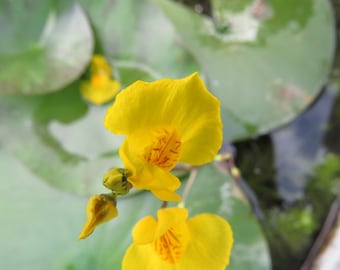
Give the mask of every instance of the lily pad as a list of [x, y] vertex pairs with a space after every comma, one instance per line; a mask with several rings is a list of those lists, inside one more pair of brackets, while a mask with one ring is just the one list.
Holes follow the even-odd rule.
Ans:
[[183, 43], [196, 59], [207, 77], [209, 88], [221, 101], [224, 124], [224, 134], [226, 140], [234, 140], [265, 132], [289, 121], [311, 104], [320, 91], [330, 69], [335, 45], [335, 36], [333, 15], [329, 1], [311, 0], [297, 1], [243, 1], [237, 4], [233, 1], [212, 1], [214, 18], [209, 18], [198, 14], [180, 4], [167, 0], [153, 0], [161, 9], [173, 24]]
[[149, 81], [153, 81], [161, 77], [159, 73], [156, 71], [152, 70], [146, 65], [141, 64], [141, 63], [130, 61], [114, 61], [114, 65], [117, 69], [118, 73], [118, 78], [122, 86], [122, 87], [126, 87], [135, 82], [138, 80]]
[[60, 91], [46, 95], [28, 97], [12, 96], [1, 96], [0, 103], [0, 118], [3, 125], [0, 134], [0, 145], [16, 156], [22, 163], [48, 183], [63, 190], [80, 194], [91, 194], [101, 189], [101, 177], [110, 167], [122, 165], [117, 156], [119, 146], [123, 137], [115, 136], [106, 130], [102, 124], [107, 106], [90, 106], [81, 98], [79, 90], [79, 83], [75, 83]]
[[[101, 184], [104, 173], [112, 167], [118, 167], [122, 165], [118, 155], [118, 150], [123, 140], [124, 136], [116, 136], [103, 127], [104, 115], [110, 103], [103, 106], [95, 106], [86, 102], [80, 95], [80, 81], [76, 81], [67, 87], [57, 92], [37, 96], [0, 95], [0, 122], [4, 124], [0, 129], [0, 144], [16, 156], [21, 162], [45, 181], [51, 185], [66, 191], [84, 195], [100, 192], [102, 188]], [[127, 85], [138, 79], [153, 80], [155, 76], [148, 69], [138, 66], [119, 62], [116, 67], [119, 71], [122, 85]]]
[[[85, 207], [87, 198], [82, 197], [59, 190], [47, 185], [35, 174], [31, 172], [9, 153], [3, 149], [0, 152], [0, 168], [5, 181], [1, 181], [0, 186], [1, 195], [0, 205], [5, 206], [0, 212], [1, 224], [0, 234], [2, 241], [0, 267], [4, 269], [49, 269], [53, 270], [66, 269], [70, 270], [119, 269], [124, 252], [131, 242], [131, 229], [138, 220], [146, 215], [155, 215], [157, 210], [161, 206], [161, 202], [157, 200], [149, 192], [144, 192], [118, 200], [119, 218], [102, 225], [87, 239], [80, 242], [76, 240], [85, 219]], [[209, 164], [199, 170], [197, 181], [194, 185], [187, 202], [191, 216], [206, 211], [219, 214], [226, 218], [233, 226], [235, 241], [230, 265], [227, 270], [234, 269], [265, 270], [270, 268], [270, 260], [266, 245], [256, 220], [249, 212], [249, 207], [231, 194], [232, 188], [232, 183], [229, 177], [218, 172]]]
[[211, 164], [201, 168], [196, 179], [192, 189], [189, 194], [186, 204], [191, 215], [197, 214], [203, 212], [213, 212], [227, 219], [230, 223], [233, 229], [234, 239], [234, 244], [231, 256], [230, 265], [226, 268], [229, 270], [248, 269], [246, 270], [267, 270], [271, 269], [271, 261], [269, 251], [266, 240], [256, 219], [252, 213], [248, 203], [243, 200], [235, 184], [228, 174], [223, 173], [219, 171]]
[[93, 50], [93, 40], [90, 25], [82, 9], [78, 4], [66, 5], [58, 9], [53, 4], [53, 2], [47, 1], [42, 4], [29, 1], [26, 6], [12, 1], [6, 1], [1, 4], [5, 7], [0, 11], [0, 22], [4, 22], [1, 26], [2, 40], [0, 48], [0, 91], [6, 93], [36, 94], [52, 92], [61, 89], [66, 85], [78, 78], [85, 69]]
[[[35, 41], [40, 40], [42, 28], [33, 27], [37, 31], [21, 46], [13, 47], [12, 56], [19, 56], [9, 70], [0, 73], [0, 87], [4, 92], [45, 93], [38, 96], [0, 96], [0, 168], [4, 180], [0, 184], [0, 205], [5, 206], [0, 213], [0, 235], [2, 239], [0, 269], [65, 269], [69, 270], [118, 269], [125, 250], [131, 242], [131, 230], [135, 222], [147, 214], [155, 214], [161, 203], [149, 193], [142, 192], [118, 200], [119, 218], [99, 227], [89, 239], [80, 242], [76, 240], [85, 219], [85, 205], [89, 194], [102, 193], [101, 176], [111, 167], [121, 165], [117, 152], [123, 138], [109, 133], [102, 124], [107, 105], [97, 107], [87, 103], [80, 97], [78, 80], [63, 88], [80, 74], [89, 59], [92, 48], [92, 37], [79, 47], [72, 47], [72, 57], [81, 57], [72, 59], [72, 63], [77, 65], [78, 75], [70, 79], [61, 81], [57, 74], [52, 78], [48, 76], [53, 69], [45, 63], [58, 66], [64, 61], [53, 63], [48, 47], [36, 46]], [[136, 79], [148, 80], [160, 76], [180, 77], [200, 69], [192, 56], [176, 40], [174, 29], [157, 8], [146, 1], [107, 0], [93, 1], [81, 0], [94, 24], [95, 29], [104, 45], [105, 53], [110, 57], [124, 85]], [[199, 169], [198, 177], [187, 200], [187, 205], [192, 215], [207, 211], [218, 214], [229, 220], [234, 229], [235, 244], [229, 269], [270, 270], [270, 259], [265, 240], [248, 204], [237, 197], [230, 177], [218, 171], [211, 164]], [[56, 18], [55, 28], [45, 28], [43, 40], [58, 47], [61, 26], [69, 25], [63, 31], [74, 30], [73, 24], [67, 25], [68, 19], [78, 18], [80, 24], [73, 36], [77, 41], [81, 32], [83, 11], [76, 5]], [[36, 26], [50, 18], [50, 5], [44, 5], [46, 16], [36, 17]], [[2, 46], [7, 55], [11, 45]], [[48, 35], [50, 29], [58, 29], [54, 35]], [[83, 44], [88, 50], [80, 54]], [[26, 71], [22, 78], [18, 73]], [[1, 84], [4, 77], [6, 84]], [[229, 124], [224, 118], [224, 125]], [[54, 93], [46, 93], [59, 89]], [[235, 127], [243, 129], [241, 125]], [[8, 64], [12, 63], [6, 58]]]
[[157, 77], [183, 77], [195, 71], [199, 71], [200, 67], [190, 53], [178, 42], [175, 30], [171, 24], [158, 8], [147, 0], [141, 0], [137, 2], [132, 0], [102, 0], [98, 1], [84, 0], [79, 0], [83, 7], [88, 13], [101, 46], [104, 54], [113, 59], [113, 64], [115, 64], [115, 60], [126, 65], [145, 67], [153, 73], [158, 74]]
[[[0, 268], [9, 269], [72, 269], [76, 270], [91, 269], [119, 269], [122, 257], [127, 247], [131, 242], [131, 229], [136, 221], [147, 214], [154, 215], [161, 204], [149, 192], [143, 192], [118, 200], [119, 218], [97, 228], [93, 236], [82, 242], [75, 240], [85, 219], [85, 208], [87, 197], [78, 194], [92, 194], [106, 192], [101, 183], [101, 177], [108, 168], [121, 164], [116, 154], [122, 139], [107, 132], [102, 126], [101, 119], [106, 110], [106, 106], [96, 107], [90, 106], [81, 99], [77, 82], [61, 91], [41, 96], [24, 97], [20, 96], [0, 96], [0, 118], [2, 123], [0, 135], [0, 164], [3, 180], [0, 185], [1, 196], [0, 202], [5, 208], [0, 213], [1, 220], [0, 231], [4, 256], [0, 262]], [[204, 212], [216, 213], [228, 219], [234, 228], [235, 245], [229, 269], [268, 269], [270, 260], [265, 241], [257, 223], [247, 203], [235, 197], [232, 181], [229, 176], [219, 172], [211, 164], [199, 169], [198, 176], [187, 200], [187, 205], [192, 215]], [[262, 255], [262, 259], [251, 263], [259, 251]], [[106, 155], [111, 148], [112, 154]], [[9, 256], [15, 251], [16, 256]]]

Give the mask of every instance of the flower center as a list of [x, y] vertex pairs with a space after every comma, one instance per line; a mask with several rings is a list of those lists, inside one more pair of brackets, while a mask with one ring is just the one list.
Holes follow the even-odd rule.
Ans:
[[174, 228], [170, 228], [169, 230], [158, 239], [154, 241], [153, 245], [154, 249], [158, 255], [159, 255], [162, 260], [171, 264], [176, 264], [174, 263], [178, 262], [185, 250], [187, 242], [186, 240], [187, 240], [184, 234], [179, 231], [174, 230]]
[[155, 165], [169, 171], [174, 168], [180, 156], [181, 147], [181, 143], [180, 138], [178, 133], [175, 129], [169, 128], [160, 128], [155, 131], [152, 142], [150, 146], [145, 149], [144, 157], [147, 162]]
[[101, 87], [105, 85], [107, 83], [108, 79], [107, 75], [103, 73], [96, 73], [91, 76], [91, 84], [95, 87]]

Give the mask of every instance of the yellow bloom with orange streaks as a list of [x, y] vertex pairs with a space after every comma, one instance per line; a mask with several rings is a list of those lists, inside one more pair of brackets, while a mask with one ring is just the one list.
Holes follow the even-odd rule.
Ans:
[[143, 265], [143, 269], [154, 270], [186, 270], [190, 269], [201, 270], [211, 269], [216, 270], [224, 270], [229, 263], [230, 256], [233, 243], [233, 235], [232, 230], [228, 222], [218, 215], [206, 213], [197, 215], [188, 219], [188, 211], [184, 208], [163, 208], [158, 211], [158, 220], [151, 216], [145, 217], [136, 224], [132, 232], [133, 239], [133, 243], [126, 252], [122, 264], [122, 270], [132, 270], [139, 269]]
[[119, 152], [125, 168], [131, 172], [128, 180], [135, 188], [149, 190], [158, 198], [165, 201], [180, 201], [180, 196], [174, 192], [180, 187], [180, 180], [169, 172], [180, 162], [195, 165], [201, 165], [212, 161], [222, 144], [222, 124], [220, 114], [220, 102], [207, 89], [197, 73], [181, 79], [163, 79], [153, 82], [137, 81], [119, 93], [114, 103], [108, 110], [105, 117], [104, 125], [107, 129], [116, 134], [122, 134], [127, 136], [122, 145]]
[[118, 92], [120, 88], [120, 83], [117, 81], [112, 79], [112, 71], [110, 66], [104, 57], [98, 55], [94, 55], [91, 61], [90, 72], [90, 77], [89, 81], [82, 82], [80, 89], [83, 97], [87, 100], [97, 105], [103, 104], [111, 100], [115, 97]]

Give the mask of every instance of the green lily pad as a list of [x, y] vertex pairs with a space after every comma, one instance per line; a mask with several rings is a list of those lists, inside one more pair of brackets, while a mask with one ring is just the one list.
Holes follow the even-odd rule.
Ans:
[[230, 223], [232, 227], [234, 236], [234, 245], [232, 251], [230, 265], [226, 268], [229, 270], [248, 269], [246, 270], [267, 270], [271, 269], [271, 261], [269, 251], [266, 240], [256, 219], [252, 213], [248, 203], [243, 200], [238, 194], [240, 194], [234, 182], [229, 175], [219, 171], [211, 164], [201, 168], [195, 181], [192, 189], [189, 194], [186, 205], [192, 215], [204, 212], [213, 212], [227, 219]]
[[[104, 128], [103, 123], [106, 111], [111, 103], [101, 106], [95, 106], [86, 102], [80, 95], [80, 81], [77, 81], [58, 92], [35, 96], [28, 96], [0, 95], [0, 120], [3, 124], [0, 129], [0, 147], [3, 146], [16, 156], [21, 162], [45, 181], [51, 185], [66, 191], [84, 195], [92, 194], [98, 192], [102, 189], [101, 181], [104, 173], [112, 167], [123, 166], [118, 156], [118, 150], [123, 140], [124, 136], [116, 136]], [[122, 86], [132, 83], [134, 79], [153, 80], [155, 76], [148, 70], [136, 65], [126, 64], [119, 62], [114, 66], [119, 70]]]
[[150, 69], [147, 65], [144, 65], [140, 63], [131, 61], [114, 61], [114, 65], [116, 66], [119, 76], [119, 80], [122, 86], [122, 87], [126, 87], [135, 82], [138, 80], [149, 81], [153, 81], [158, 78], [160, 78], [160, 77], [159, 73], [155, 71]]
[[315, 99], [325, 81], [331, 65], [335, 42], [334, 20], [329, 1], [312, 0], [294, 1], [256, 1], [258, 6], [262, 2], [262, 7], [254, 6], [254, 1], [246, 0], [241, 2], [212, 0], [214, 19], [200, 15], [180, 4], [167, 0], [153, 0], [161, 9], [173, 24], [183, 43], [199, 63], [207, 78], [210, 90], [221, 100], [225, 140], [231, 140], [238, 139], [265, 132], [287, 122], [304, 110]]
[[[131, 242], [131, 229], [136, 221], [147, 214], [155, 214], [161, 203], [149, 193], [143, 192], [118, 200], [119, 218], [96, 229], [94, 235], [82, 242], [75, 240], [85, 219], [85, 208], [87, 197], [78, 194], [92, 194], [106, 192], [101, 183], [101, 177], [109, 167], [121, 165], [116, 153], [122, 138], [109, 133], [104, 129], [100, 120], [106, 111], [106, 106], [92, 106], [86, 103], [79, 94], [79, 83], [75, 83], [61, 91], [45, 95], [28, 97], [18, 96], [0, 96], [0, 120], [2, 124], [0, 132], [0, 167], [4, 181], [0, 185], [1, 196], [0, 204], [6, 206], [0, 213], [1, 220], [0, 233], [4, 257], [0, 262], [0, 269], [72, 269], [76, 270], [91, 269], [119, 269], [122, 257], [127, 247]], [[209, 165], [200, 169], [196, 181], [187, 200], [187, 205], [192, 215], [202, 212], [210, 212], [219, 214], [229, 220], [234, 229], [235, 245], [229, 269], [239, 269], [238, 265], [247, 265], [248, 269], [268, 269], [269, 257], [265, 242], [256, 220], [251, 214], [249, 206], [232, 195], [232, 181], [230, 177], [219, 172], [213, 166]], [[255, 252], [263, 254], [261, 260], [253, 266], [261, 265], [261, 268], [248, 268]], [[9, 256], [15, 251], [16, 256]], [[111, 155], [106, 154], [111, 149]]]
[[78, 4], [68, 5], [64, 5], [63, 8], [58, 8], [50, 1], [36, 3], [30, 1], [25, 5], [14, 2], [5, 1], [2, 4], [4, 8], [0, 10], [0, 16], [2, 39], [0, 50], [0, 92], [9, 93], [34, 94], [46, 93], [56, 91], [78, 78], [85, 69], [92, 53], [93, 47], [93, 43], [92, 32], [88, 20], [80, 6]]
[[84, 241], [79, 242], [77, 238], [85, 220], [85, 209], [87, 198], [78, 196], [59, 190], [47, 185], [38, 177], [32, 173], [15, 158], [5, 151], [0, 152], [0, 167], [5, 181], [1, 181], [0, 190], [2, 194], [0, 201], [4, 207], [0, 214], [2, 220], [0, 234], [2, 239], [0, 268], [5, 269], [25, 269], [29, 270], [44, 269], [58, 270], [63, 269], [71, 270], [119, 269], [121, 260], [126, 248], [130, 243], [131, 239], [130, 232], [135, 222], [145, 214], [154, 212], [155, 208], [159, 205], [154, 197], [146, 193], [141, 196], [134, 196], [134, 200], [119, 200], [118, 205], [120, 215], [118, 219], [97, 228], [94, 235]]
[[[161, 204], [151, 193], [143, 192], [127, 198], [118, 199], [119, 217], [98, 227], [88, 239], [81, 241], [77, 241], [77, 237], [85, 220], [85, 207], [87, 198], [68, 193], [54, 188], [45, 184], [40, 177], [30, 171], [19, 161], [3, 148], [0, 152], [0, 167], [4, 180], [0, 184], [1, 197], [0, 204], [6, 207], [0, 212], [1, 223], [0, 228], [0, 235], [2, 240], [0, 265], [1, 269], [25, 269], [29, 270], [44, 269], [58, 270], [63, 269], [71, 270], [120, 269], [121, 260], [126, 249], [131, 242], [131, 229], [138, 220], [146, 215], [155, 215]], [[209, 212], [216, 213], [226, 218], [233, 226], [235, 242], [232, 254], [231, 263], [227, 270], [234, 269], [269, 269], [270, 261], [265, 242], [255, 218], [250, 213], [249, 207], [231, 194], [233, 183], [229, 177], [219, 173], [213, 166], [209, 165], [200, 169], [197, 179], [191, 191], [187, 204], [191, 216], [203, 212]]]
[[28, 97], [12, 96], [1, 96], [0, 103], [0, 118], [3, 125], [0, 132], [0, 145], [15, 155], [22, 163], [48, 183], [63, 190], [80, 194], [91, 194], [101, 190], [101, 177], [110, 167], [122, 165], [117, 156], [119, 147], [123, 137], [115, 136], [106, 130], [102, 123], [108, 105], [99, 107], [87, 104], [80, 95], [79, 88], [79, 81], [60, 91], [46, 95]]
[[105, 55], [127, 65], [145, 67], [150, 70], [159, 77], [183, 77], [195, 71], [199, 71], [200, 67], [190, 53], [178, 42], [175, 30], [159, 9], [149, 1], [141, 0], [137, 2], [132, 0], [102, 0], [98, 1], [84, 0], [79, 0], [83, 7], [88, 13], [102, 50]]
[[[123, 138], [109, 133], [101, 124], [108, 105], [98, 107], [87, 103], [80, 97], [78, 80], [63, 89], [57, 73], [53, 78], [46, 75], [51, 69], [43, 63], [58, 65], [49, 58], [35, 42], [40, 37], [43, 27], [39, 30], [37, 26], [48, 18], [50, 6], [44, 4], [40, 9], [46, 10], [46, 16], [36, 17], [35, 31], [27, 42], [12, 48], [4, 43], [2, 49], [8, 56], [8, 50], [18, 58], [10, 69], [0, 73], [0, 87], [4, 92], [45, 93], [39, 96], [0, 96], [0, 169], [4, 180], [0, 184], [0, 204], [5, 207], [0, 213], [0, 236], [2, 240], [0, 269], [49, 269], [54, 270], [119, 269], [124, 252], [131, 241], [131, 230], [135, 222], [147, 214], [155, 214], [161, 203], [149, 193], [143, 192], [118, 200], [119, 218], [99, 227], [89, 239], [80, 242], [76, 240], [85, 219], [86, 195], [105, 192], [101, 182], [102, 175], [111, 167], [121, 165], [117, 152]], [[199, 68], [192, 56], [177, 42], [174, 30], [156, 7], [145, 1], [82, 1], [104, 45], [106, 54], [111, 58], [124, 86], [136, 79], [149, 80], [165, 74], [172, 77], [183, 76]], [[229, 269], [270, 269], [270, 259], [266, 244], [257, 222], [247, 203], [235, 197], [231, 178], [219, 172], [211, 164], [199, 169], [198, 177], [187, 200], [187, 205], [191, 215], [203, 212], [217, 213], [229, 220], [234, 229], [235, 244]], [[87, 44], [81, 44], [89, 49], [85, 54], [79, 46], [73, 56], [81, 57], [85, 61], [79, 64], [78, 76], [90, 57], [92, 42], [92, 37]], [[80, 8], [74, 6], [62, 15], [61, 23], [69, 22], [66, 18], [78, 18], [81, 26], [82, 19], [72, 12]], [[56, 35], [47, 36], [46, 40], [53, 41], [61, 32]], [[79, 30], [72, 38], [78, 39]], [[45, 92], [59, 89], [54, 94]], [[17, 76], [25, 70], [24, 77]], [[53, 44], [58, 45], [57, 39]], [[6, 58], [8, 64], [12, 63]]]

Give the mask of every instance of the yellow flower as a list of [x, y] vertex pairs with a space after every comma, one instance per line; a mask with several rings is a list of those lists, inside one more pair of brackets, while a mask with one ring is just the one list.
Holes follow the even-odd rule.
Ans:
[[105, 127], [115, 134], [123, 134], [127, 136], [120, 149], [120, 156], [127, 170], [131, 172], [128, 180], [136, 189], [148, 189], [159, 199], [167, 201], [179, 201], [180, 197], [174, 192], [180, 185], [179, 179], [170, 173], [178, 161], [194, 165], [200, 165], [212, 161], [222, 144], [222, 124], [220, 116], [220, 103], [206, 88], [197, 73], [195, 73], [185, 78], [176, 80], [168, 79], [162, 79], [151, 83], [140, 81], [134, 83], [119, 93], [114, 103], [107, 111], [104, 123]]
[[83, 228], [78, 238], [79, 240], [83, 239], [87, 237], [94, 231], [95, 227], [114, 218], [119, 214], [116, 208], [116, 201], [114, 196], [112, 195], [100, 194], [102, 195], [96, 195], [92, 196], [89, 200], [86, 208], [87, 220], [83, 227]]
[[80, 89], [83, 96], [86, 99], [97, 105], [103, 104], [113, 99], [118, 92], [120, 87], [120, 83], [112, 79], [112, 74], [111, 68], [103, 56], [95, 55], [91, 61], [90, 74], [90, 80], [82, 83]]
[[230, 225], [222, 218], [217, 215], [205, 213], [193, 217], [187, 220], [188, 212], [186, 208], [163, 208], [158, 211], [158, 220], [155, 220], [152, 216], [148, 216], [139, 221], [135, 226], [132, 233], [133, 239], [133, 243], [127, 250], [122, 263], [122, 270], [132, 270], [139, 269], [142, 265], [143, 269], [154, 270], [189, 270], [193, 269], [198, 270], [204, 270], [208, 269], [217, 270], [224, 270], [229, 263], [229, 259], [233, 242], [233, 237]]
[[94, 74], [99, 73], [101, 73], [106, 75], [109, 77], [113, 76], [112, 75], [112, 70], [109, 64], [105, 58], [101, 55], [100, 55], [97, 54], [93, 56], [91, 60], [90, 73]]

